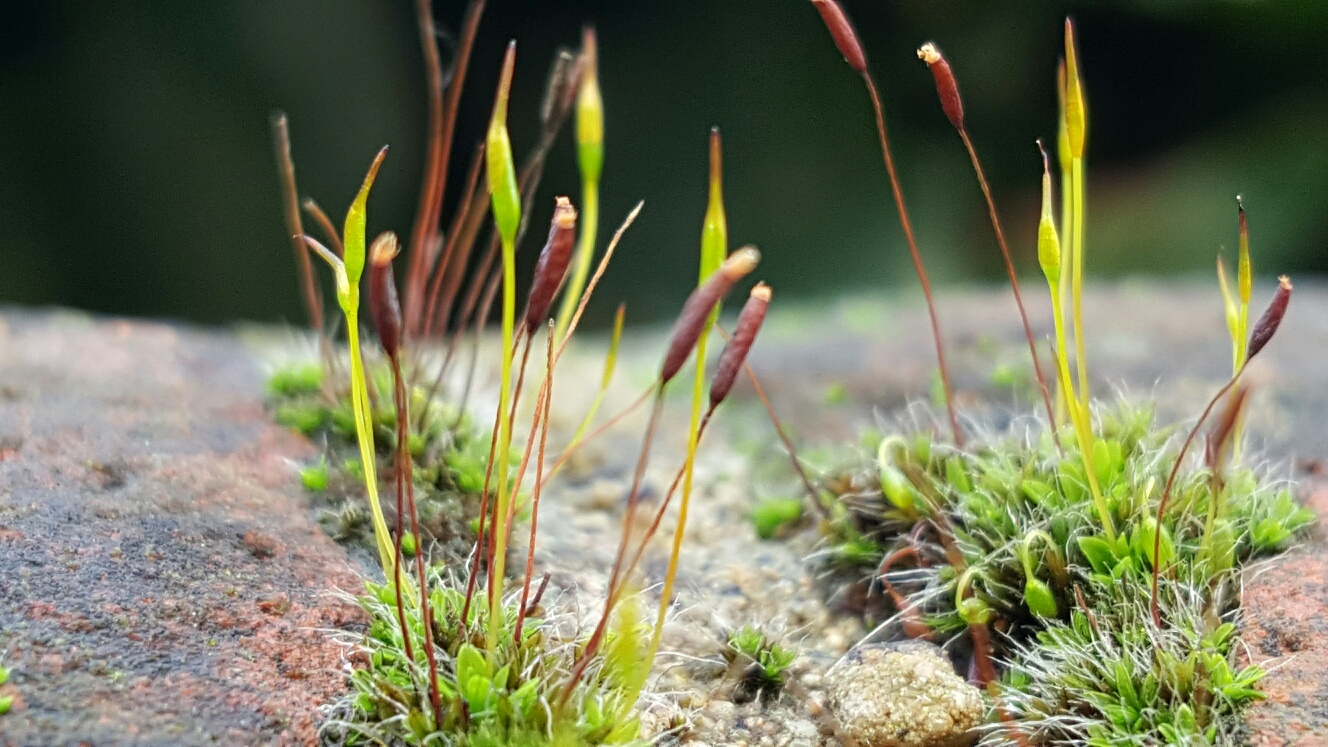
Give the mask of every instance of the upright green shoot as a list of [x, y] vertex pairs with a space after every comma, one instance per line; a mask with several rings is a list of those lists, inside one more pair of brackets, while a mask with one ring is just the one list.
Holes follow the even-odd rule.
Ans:
[[1243, 335], [1241, 329], [1240, 313], [1239, 308], [1233, 297], [1227, 277], [1226, 265], [1219, 254], [1216, 262], [1217, 274], [1220, 290], [1223, 298], [1224, 314], [1232, 345], [1232, 374], [1239, 370], [1243, 355]]
[[1073, 22], [1067, 18], [1065, 24], [1065, 46], [1066, 74], [1064, 123], [1070, 157], [1070, 182], [1072, 226], [1066, 230], [1072, 232], [1073, 240], [1070, 246], [1072, 276], [1071, 281], [1076, 362], [1079, 389], [1078, 394], [1082, 409], [1087, 410], [1090, 399], [1089, 380], [1084, 339], [1082, 300], [1082, 275], [1084, 251], [1085, 189], [1086, 103], [1076, 53]]
[[506, 122], [508, 102], [515, 61], [515, 41], [509, 43], [504, 60], [493, 111], [486, 137], [486, 170], [495, 224], [501, 240], [502, 262], [502, 338], [500, 391], [498, 407], [496, 452], [491, 458], [496, 459], [497, 497], [490, 531], [493, 537], [488, 589], [489, 609], [486, 649], [492, 659], [495, 653], [503, 622], [502, 596], [508, 535], [507, 516], [511, 499], [508, 470], [512, 435], [510, 421], [506, 416], [512, 396], [512, 370], [516, 308], [515, 243], [521, 215], [521, 201]]
[[[660, 645], [665, 615], [668, 608], [687, 521], [694, 478], [695, 458], [699, 443], [706, 390], [706, 361], [707, 339], [718, 318], [721, 302], [717, 301], [707, 317], [696, 345], [694, 379], [688, 441], [677, 523], [671, 550], [669, 570], [664, 583], [660, 605], [647, 657], [653, 659]], [[718, 128], [712, 128], [710, 137], [708, 202], [701, 233], [699, 286], [718, 270], [728, 256], [728, 236], [726, 214], [723, 201], [721, 137]]]
[[594, 251], [598, 221], [599, 185], [604, 161], [603, 138], [604, 131], [602, 94], [599, 86], [596, 36], [593, 27], [586, 27], [583, 31], [582, 67], [576, 109], [576, 132], [578, 164], [582, 179], [581, 232], [574, 260], [574, 265], [558, 314], [555, 335], [561, 341], [568, 335], [568, 327], [587, 280]]
[[1058, 376], [1068, 412], [1085, 467], [1085, 473], [1093, 500], [1107, 538], [1114, 540], [1115, 530], [1110, 511], [1100, 489], [1092, 456], [1094, 445], [1090, 413], [1086, 404], [1076, 397], [1066, 354], [1065, 313], [1058, 289], [1063, 265], [1063, 254], [1052, 214], [1051, 183], [1049, 159], [1045, 149], [1038, 141], [1043, 160], [1042, 203], [1038, 234], [1038, 252], [1039, 262], [1048, 282], [1052, 304], [1053, 318], [1057, 349], [1056, 360]]
[[378, 152], [347, 214], [343, 228], [344, 259], [338, 257], [309, 236], [303, 236], [305, 243], [317, 252], [331, 267], [335, 275], [337, 299], [346, 321], [351, 369], [350, 384], [357, 438], [369, 501], [375, 540], [383, 569], [389, 579], [394, 577], [395, 563], [394, 551], [378, 495], [372, 417], [359, 337], [359, 286], [366, 260], [367, 201], [370, 190], [387, 151], [386, 146]]
[[[1239, 300], [1237, 317], [1240, 340], [1246, 339], [1248, 335], [1249, 311], [1252, 288], [1252, 270], [1249, 246], [1249, 232], [1246, 214], [1241, 198], [1237, 195], [1239, 234], [1239, 250], [1237, 276], [1237, 288]], [[1241, 454], [1244, 419], [1243, 413], [1237, 411], [1231, 438], [1233, 449], [1233, 459], [1238, 462]], [[1238, 372], [1245, 362], [1244, 346], [1236, 345], [1237, 356], [1234, 362], [1233, 370]]]
[[[1060, 226], [1066, 233], [1066, 250], [1061, 254], [1058, 279], [1051, 292], [1063, 305], [1070, 297], [1072, 246], [1067, 245], [1073, 240], [1072, 196], [1069, 186], [1071, 182], [1071, 154], [1066, 122], [1066, 65], [1063, 57], [1058, 65], [1057, 78], [1058, 123], [1057, 152], [1060, 175]], [[1057, 405], [1062, 418], [1058, 425], [1063, 423], [1074, 394], [1062, 385]], [[1063, 338], [1057, 342], [1057, 355], [1068, 358], [1069, 349], [1065, 347]]]

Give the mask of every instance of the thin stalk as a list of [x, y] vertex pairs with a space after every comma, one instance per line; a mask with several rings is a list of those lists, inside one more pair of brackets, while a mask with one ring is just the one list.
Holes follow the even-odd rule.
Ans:
[[[511, 499], [508, 470], [512, 435], [510, 420], [500, 415], [497, 445], [497, 498], [494, 511], [495, 522], [493, 527], [494, 539], [489, 575], [491, 582], [489, 589], [490, 603], [487, 637], [487, 650], [492, 654], [496, 649], [502, 622], [501, 598], [506, 564], [507, 526], [497, 526], [498, 517], [506, 517]], [[502, 297], [502, 354], [498, 408], [500, 413], [507, 413], [512, 397], [512, 376], [516, 302], [515, 250], [513, 241], [504, 239], [502, 249], [503, 280]]]
[[[760, 400], [788, 455], [792, 466], [817, 511], [828, 518], [828, 511], [819, 499], [819, 493], [802, 464], [792, 440], [759, 379], [749, 363], [743, 362], [743, 370], [753, 388], [754, 392]], [[729, 334], [721, 325], [716, 325], [716, 329], [725, 340], [729, 339]]]
[[863, 72], [862, 76], [868, 89], [873, 107], [878, 135], [897, 210], [909, 249], [911, 258], [925, 297], [937, 355], [939, 371], [946, 402], [947, 412], [955, 445], [962, 448], [964, 440], [955, 409], [950, 379], [943, 346], [940, 325], [929, 280], [917, 246], [889, 145], [882, 103], [874, 80], [869, 73]]
[[542, 492], [540, 477], [543, 471], [548, 433], [554, 365], [554, 325], [550, 321], [546, 355], [546, 377], [536, 407], [536, 422], [540, 427], [539, 444], [536, 465], [536, 476], [533, 492], [531, 518], [526, 561], [519, 609], [521, 612], [515, 625], [514, 642], [519, 646], [521, 642], [522, 629], [529, 601], [530, 583], [533, 572], [534, 556], [537, 534], [539, 507]]
[[1034, 337], [1023, 302], [1017, 277], [989, 185], [986, 179], [974, 146], [965, 128], [959, 128], [959, 134], [968, 153], [986, 202], [990, 219], [997, 238], [1027, 341], [1037, 382], [1043, 398], [1053, 436], [1059, 450], [1061, 446], [1058, 433], [1054, 426], [1055, 416], [1050, 393], [1040, 362]]
[[559, 311], [555, 332], [560, 340], [569, 336], [568, 329], [575, 306], [574, 299], [578, 298], [584, 288], [593, 256], [598, 223], [599, 199], [599, 183], [597, 179], [583, 181], [581, 209], [581, 228], [572, 271], [568, 278], [568, 284]]
[[1090, 401], [1088, 369], [1085, 348], [1085, 336], [1083, 326], [1082, 293], [1082, 277], [1084, 246], [1084, 225], [1085, 221], [1084, 198], [1084, 166], [1082, 157], [1075, 157], [1072, 161], [1073, 209], [1073, 228], [1074, 240], [1073, 244], [1072, 289], [1076, 361], [1081, 407], [1086, 410]]
[[598, 651], [614, 608], [613, 603], [617, 600], [614, 590], [618, 588], [624, 569], [624, 562], [639, 502], [640, 490], [654, 434], [663, 405], [664, 384], [660, 381], [655, 390], [654, 403], [639, 453], [628, 498], [628, 503], [619, 545], [608, 584], [609, 593], [606, 599], [605, 608], [569, 678], [560, 702], [565, 704], [577, 683], [583, 675], [590, 661]]
[[[397, 592], [399, 606], [402, 589], [400, 585], [401, 493], [405, 494], [405, 510], [410, 516], [412, 534], [416, 542], [416, 566], [420, 613], [423, 630], [423, 644], [428, 669], [430, 702], [434, 710], [435, 724], [443, 724], [443, 705], [438, 685], [438, 664], [434, 648], [432, 615], [426, 573], [426, 564], [413, 485], [413, 461], [409, 448], [409, 398], [398, 355], [389, 355], [394, 385], [394, 397], [397, 414], [397, 438], [398, 534], [396, 543], [398, 566], [396, 570], [398, 581]], [[403, 627], [403, 639], [408, 639], [411, 634]], [[407, 657], [413, 662], [414, 658], [407, 649]]]
[[376, 471], [376, 456], [373, 445], [372, 420], [365, 381], [365, 374], [361, 353], [358, 324], [358, 300], [345, 307], [351, 374], [351, 398], [356, 422], [357, 439], [369, 501], [375, 538], [382, 565], [388, 578], [395, 578], [395, 558], [388, 539], [389, 535], [379, 498]]
[[694, 381], [692, 410], [687, 449], [683, 470], [682, 490], [678, 513], [677, 526], [675, 530], [656, 620], [646, 657], [646, 661], [653, 661], [660, 645], [666, 613], [669, 609], [689, 511], [694, 479], [695, 460], [702, 432], [715, 408], [708, 408], [702, 418], [702, 401], [705, 394], [705, 354], [707, 335], [703, 334], [697, 343], [696, 352], [696, 375]]
[[277, 113], [272, 120], [275, 151], [281, 180], [284, 216], [299, 270], [302, 292], [312, 331], [319, 335], [321, 346], [331, 347], [326, 338], [323, 316], [323, 302], [320, 290], [315, 280], [308, 247], [301, 238], [304, 232], [300, 215], [299, 204], [287, 117], [284, 113]]
[[753, 391], [757, 394], [788, 454], [793, 467], [813, 503], [814, 507], [824, 516], [828, 517], [828, 511], [819, 499], [819, 494], [797, 455], [797, 451], [783, 424], [750, 364], [744, 363], [743, 368], [745, 373], [753, 387]]
[[[1075, 395], [1074, 386], [1067, 360], [1064, 355], [1057, 355], [1057, 360], [1061, 386], [1067, 395], [1068, 409], [1093, 501], [1105, 534], [1110, 541], [1114, 541], [1116, 535], [1110, 511], [1098, 483], [1093, 453], [1094, 441], [1091, 426], [1091, 413]], [[1052, 286], [1053, 313], [1058, 349], [1063, 351], [1066, 340], [1063, 307]]]
[[429, 268], [435, 258], [430, 250], [434, 246], [445, 192], [459, 104], [485, 0], [470, 0], [462, 24], [462, 31], [450, 80], [446, 84], [447, 94], [446, 107], [443, 100], [444, 77], [437, 47], [437, 36], [431, 10], [431, 0], [417, 0], [417, 15], [421, 46], [424, 54], [429, 95], [429, 143], [419, 205], [411, 239], [409, 265], [405, 287], [405, 318], [408, 334], [418, 334], [424, 323], [424, 291]]
[[1156, 519], [1157, 528], [1154, 539], [1151, 611], [1154, 625], [1160, 628], [1162, 624], [1159, 605], [1160, 549], [1164, 513], [1181, 466], [1185, 456], [1198, 432], [1222, 397], [1235, 386], [1245, 366], [1243, 365], [1235, 375], [1222, 386], [1208, 403], [1196, 423], [1187, 435], [1176, 458], [1160, 499]]

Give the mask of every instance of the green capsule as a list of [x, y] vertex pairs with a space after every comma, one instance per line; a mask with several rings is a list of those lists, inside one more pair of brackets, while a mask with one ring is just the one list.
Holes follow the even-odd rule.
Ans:
[[1066, 79], [1064, 115], [1065, 128], [1071, 155], [1076, 158], [1084, 158], [1087, 120], [1085, 96], [1078, 64], [1073, 22], [1067, 18], [1065, 24], [1065, 45]]
[[994, 612], [987, 603], [975, 596], [962, 600], [957, 607], [957, 612], [967, 625], [987, 625], [994, 616]]
[[1029, 577], [1026, 582], [1024, 592], [1024, 599], [1030, 611], [1039, 618], [1050, 619], [1058, 618], [1058, 606], [1054, 594], [1046, 583], [1035, 577]]
[[912, 515], [915, 511], [917, 492], [904, 474], [892, 465], [882, 463], [880, 467], [880, 478], [882, 491], [886, 498], [893, 506], [906, 514]]
[[576, 137], [579, 168], [584, 180], [598, 183], [602, 170], [604, 155], [604, 112], [602, 95], [598, 80], [597, 48], [594, 28], [587, 27], [583, 32], [583, 63], [576, 107]]
[[1048, 157], [1044, 148], [1042, 154], [1044, 166], [1042, 181], [1042, 202], [1038, 233], [1038, 255], [1039, 263], [1048, 281], [1053, 287], [1058, 283], [1061, 272], [1061, 247], [1052, 212], [1052, 188]]
[[[387, 153], [385, 145], [377, 154], [366, 175], [359, 191], [347, 213], [343, 228], [345, 288], [338, 276], [338, 296], [349, 295], [351, 288], [358, 289], [366, 259], [367, 199], [379, 169]], [[339, 298], [344, 306], [346, 301]]]
[[515, 61], [515, 41], [509, 43], [504, 60], [498, 89], [486, 137], [486, 177], [488, 182], [494, 218], [501, 238], [505, 245], [513, 245], [519, 227], [521, 215], [521, 202], [510, 140], [506, 123], [508, 102]]
[[707, 208], [703, 222], [701, 244], [701, 259], [699, 280], [703, 282], [718, 269], [728, 255], [728, 237], [726, 215], [723, 199], [721, 140], [718, 128], [712, 128], [709, 145], [709, 180]]

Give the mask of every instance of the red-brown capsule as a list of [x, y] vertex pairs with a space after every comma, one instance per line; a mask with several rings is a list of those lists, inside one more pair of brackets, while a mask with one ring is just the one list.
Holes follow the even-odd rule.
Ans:
[[951, 124], [958, 130], [964, 131], [964, 113], [956, 79], [949, 63], [932, 43], [926, 43], [917, 51], [918, 57], [926, 63], [933, 75], [942, 107]]
[[390, 358], [396, 358], [399, 353], [401, 344], [402, 316], [391, 263], [400, 250], [397, 236], [391, 232], [385, 232], [376, 238], [370, 249], [369, 297], [371, 314], [381, 345]]
[[678, 316], [661, 369], [660, 380], [661, 386], [669, 381], [678, 373], [696, 345], [712, 310], [737, 282], [754, 270], [759, 262], [760, 254], [754, 247], [747, 246], [733, 253], [723, 263], [708, 279], [691, 293]]
[[578, 215], [568, 198], [556, 197], [556, 204], [548, 239], [538, 259], [528, 297], [524, 322], [527, 334], [531, 336], [547, 317], [554, 297], [564, 280], [570, 261], [571, 253], [575, 243], [575, 228]]
[[1292, 285], [1288, 277], [1284, 275], [1279, 278], [1279, 286], [1268, 308], [1256, 323], [1250, 336], [1247, 348], [1246, 361], [1252, 360], [1274, 336], [1287, 310], [1292, 290]]
[[745, 362], [748, 354], [757, 334], [765, 319], [772, 294], [771, 288], [764, 283], [758, 283], [751, 291], [748, 299], [741, 310], [734, 332], [722, 351], [710, 389], [710, 408], [715, 408], [722, 402], [732, 389], [739, 371]]
[[835, 44], [850, 66], [862, 75], [867, 74], [866, 59], [859, 39], [851, 23], [836, 0], [811, 0], [821, 16], [830, 33]]

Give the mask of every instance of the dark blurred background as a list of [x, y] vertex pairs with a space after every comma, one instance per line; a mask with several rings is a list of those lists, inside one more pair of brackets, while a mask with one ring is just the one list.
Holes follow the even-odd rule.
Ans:
[[[421, 58], [410, 0], [235, 0], [99, 3], [67, 1], [5, 3], [0, 13], [0, 300], [213, 322], [244, 319], [303, 322], [291, 249], [284, 235], [268, 117], [278, 107], [290, 114], [300, 188], [340, 218], [376, 148], [393, 146], [370, 203], [370, 230], [408, 233], [421, 175], [425, 106]], [[1063, 15], [1077, 17], [1090, 108], [1089, 271], [1095, 275], [1211, 273], [1214, 255], [1235, 249], [1235, 194], [1246, 196], [1259, 274], [1328, 270], [1328, 3], [1311, 0], [1142, 0], [1108, 3], [846, 0], [883, 90], [893, 142], [924, 255], [941, 283], [1000, 280], [999, 258], [966, 157], [936, 100], [931, 78], [913, 50], [934, 39], [956, 67], [976, 145], [984, 159], [1022, 269], [1032, 275], [1039, 170], [1034, 138], [1054, 136], [1054, 77]], [[465, 95], [456, 153], [466, 156], [483, 132], [504, 41], [520, 40], [511, 129], [518, 156], [531, 144], [545, 71], [558, 45], [576, 45], [584, 21], [598, 25], [607, 126], [601, 245], [633, 203], [645, 198], [646, 209], [626, 240], [598, 298], [601, 319], [618, 299], [628, 299], [635, 319], [669, 314], [693, 282], [704, 199], [707, 131], [717, 124], [724, 132], [727, 206], [732, 241], [758, 244], [766, 255], [760, 273], [786, 296], [812, 297], [865, 288], [914, 290], [861, 82], [841, 60], [808, 0], [490, 0]], [[531, 265], [556, 194], [579, 192], [573, 147], [567, 131], [551, 156], [523, 260]], [[462, 0], [436, 0], [436, 18], [449, 31], [459, 24]], [[465, 157], [454, 159], [453, 196], [464, 173]]]

